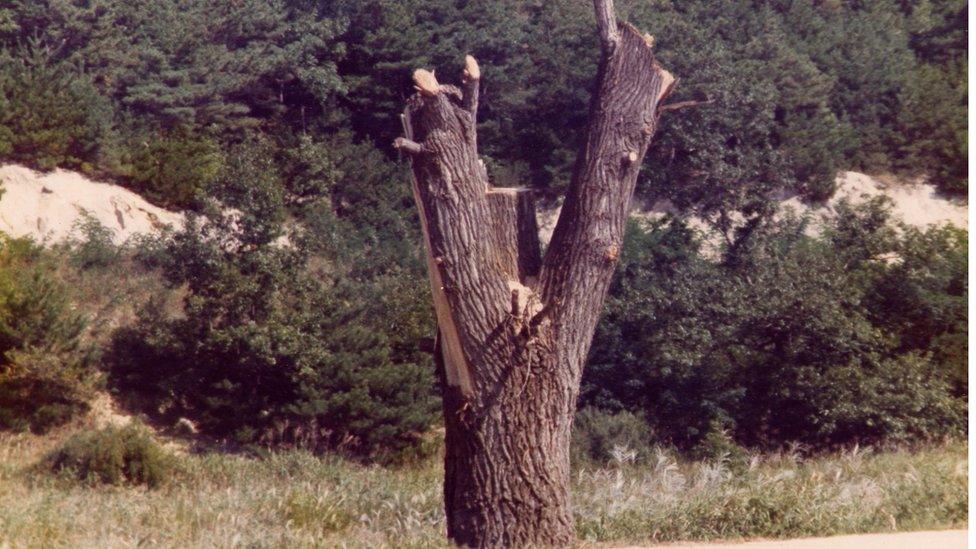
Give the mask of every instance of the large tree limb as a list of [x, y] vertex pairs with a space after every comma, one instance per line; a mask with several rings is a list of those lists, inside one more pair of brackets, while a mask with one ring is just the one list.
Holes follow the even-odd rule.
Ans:
[[[465, 399], [475, 401], [498, 383], [505, 373], [501, 364], [496, 368], [474, 368], [472, 364], [484, 362], [482, 354], [495, 352], [492, 342], [499, 346], [502, 342], [500, 328], [510, 319], [511, 282], [519, 283], [519, 273], [532, 263], [530, 250], [523, 254], [509, 253], [508, 248], [526, 240], [516, 224], [527, 223], [524, 203], [529, 197], [523, 193], [490, 193], [487, 177], [476, 151], [475, 115], [480, 74], [476, 61], [469, 55], [466, 65], [463, 88], [439, 84], [431, 72], [422, 69], [415, 72], [414, 78], [417, 94], [410, 98], [403, 118], [407, 138], [397, 138], [395, 147], [410, 154], [413, 176], [413, 187], [426, 243], [428, 267], [444, 357], [446, 378], [450, 386], [458, 388]], [[536, 243], [534, 270], [538, 268], [538, 252]]]
[[[627, 23], [620, 23], [617, 48], [604, 51], [596, 91], [591, 99], [589, 123], [585, 143], [575, 165], [567, 195], [543, 264], [540, 280], [543, 301], [553, 307], [552, 316], [559, 338], [557, 347], [574, 356], [585, 356], [623, 243], [623, 233], [639, 169], [658, 122], [659, 106], [672, 88], [675, 79], [657, 63], [651, 48], [654, 42]], [[603, 19], [601, 8], [610, 3], [597, 0], [597, 22]], [[605, 23], [600, 23], [601, 35], [605, 37]]]

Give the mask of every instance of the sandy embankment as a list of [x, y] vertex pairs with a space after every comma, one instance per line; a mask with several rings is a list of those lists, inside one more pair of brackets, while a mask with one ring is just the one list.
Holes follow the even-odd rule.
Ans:
[[[910, 226], [921, 228], [943, 224], [948, 224], [961, 228], [968, 228], [968, 204], [964, 201], [940, 196], [933, 185], [921, 183], [889, 182], [856, 172], [840, 172], [837, 178], [837, 193], [824, 204], [813, 206], [805, 204], [797, 196], [783, 196], [779, 202], [780, 212], [791, 210], [798, 215], [811, 214], [810, 234], [818, 233], [825, 219], [829, 219], [836, 215], [836, 208], [842, 200], [846, 199], [854, 203], [861, 203], [875, 197], [884, 195], [891, 198], [893, 217]], [[635, 202], [631, 215], [648, 219], [657, 219], [667, 214], [682, 215], [668, 201], [662, 200], [647, 208]], [[539, 211], [540, 235], [544, 241], [549, 241], [560, 211], [558, 207]], [[706, 241], [721, 240], [705, 221], [690, 215], [687, 219], [689, 225], [705, 235]]]
[[[93, 181], [78, 173], [60, 170], [44, 174], [16, 165], [0, 166], [0, 185], [5, 191], [0, 197], [0, 231], [15, 237], [28, 236], [47, 243], [61, 242], [70, 237], [83, 212], [88, 213], [113, 232], [116, 242], [121, 243], [133, 235], [153, 232], [166, 225], [178, 227], [183, 223], [183, 215], [150, 204], [136, 193], [115, 185]], [[783, 197], [780, 201], [781, 211], [791, 209], [798, 214], [809, 213], [813, 218], [810, 232], [817, 232], [824, 220], [836, 215], [836, 206], [843, 199], [859, 202], [884, 194], [892, 200], [894, 217], [911, 226], [924, 227], [940, 224], [950, 224], [965, 229], [968, 223], [968, 207], [965, 201], [948, 199], [937, 194], [934, 186], [920, 183], [886, 182], [857, 172], [843, 172], [838, 175], [838, 191], [827, 203], [813, 207], [805, 204], [796, 197]], [[548, 242], [558, 217], [559, 208], [538, 211], [541, 239]], [[652, 219], [670, 213], [679, 214], [664, 200], [645, 210], [636, 205], [631, 215]], [[708, 241], [718, 238], [703, 220], [689, 216], [689, 224], [703, 233]]]
[[59, 170], [44, 174], [16, 165], [0, 166], [0, 187], [4, 191], [0, 197], [0, 231], [14, 237], [28, 236], [45, 243], [57, 243], [77, 235], [74, 229], [85, 211], [112, 231], [117, 244], [134, 235], [150, 233], [169, 225], [177, 227], [183, 224], [182, 214], [169, 211], [151, 204], [137, 194], [119, 186], [93, 181], [75, 172]]

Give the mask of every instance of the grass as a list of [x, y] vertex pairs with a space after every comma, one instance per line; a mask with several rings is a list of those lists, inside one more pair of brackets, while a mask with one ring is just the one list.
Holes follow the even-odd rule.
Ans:
[[[178, 477], [158, 488], [95, 485], [38, 472], [36, 463], [71, 433], [68, 427], [43, 438], [27, 434], [0, 435], [0, 547], [111, 547], [145, 545], [159, 547], [444, 547], [444, 520], [441, 508], [441, 468], [436, 459], [401, 469], [358, 465], [335, 458], [319, 458], [300, 452], [275, 454], [263, 459], [221, 454], [181, 455]], [[575, 507], [578, 536], [588, 544], [756, 537], [791, 537], [848, 533], [965, 527], [967, 518], [967, 445], [960, 442], [917, 450], [876, 453], [859, 449], [807, 460], [794, 453], [754, 456], [746, 462], [684, 462], [663, 450], [644, 462], [582, 468], [574, 474]]]

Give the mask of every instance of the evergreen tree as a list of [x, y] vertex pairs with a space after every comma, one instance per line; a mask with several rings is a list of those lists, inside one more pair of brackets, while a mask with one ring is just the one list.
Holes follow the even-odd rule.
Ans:
[[54, 268], [42, 250], [31, 242], [1, 237], [0, 242], [0, 429], [29, 430], [40, 432], [62, 424], [86, 409], [100, 378], [95, 367], [96, 351], [85, 339], [87, 320], [70, 301], [64, 286], [53, 277]]

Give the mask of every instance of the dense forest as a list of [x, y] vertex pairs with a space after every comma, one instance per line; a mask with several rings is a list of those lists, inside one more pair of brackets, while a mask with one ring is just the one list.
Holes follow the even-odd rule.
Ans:
[[[95, 342], [72, 301], [59, 259], [30, 243], [10, 240], [0, 246], [0, 427], [41, 430], [67, 420], [102, 385], [166, 425], [188, 418], [203, 432], [232, 444], [305, 447], [376, 459], [394, 459], [421, 452], [437, 419], [437, 390], [429, 352], [434, 327], [406, 164], [392, 147], [415, 67], [433, 68], [449, 83], [465, 53], [476, 55], [483, 70], [478, 139], [491, 180], [498, 186], [530, 186], [550, 202], [563, 192], [582, 133], [599, 51], [589, 2], [562, 0], [159, 0], [8, 0], [0, 3], [0, 158], [41, 169], [68, 168], [120, 183], [159, 204], [188, 211], [187, 227], [117, 249], [93, 226], [67, 260], [73, 270], [127, 269], [160, 277], [166, 292], [143, 303], [136, 318]], [[913, 229], [899, 225], [883, 200], [843, 207], [818, 237], [810, 236], [804, 217], [774, 217], [773, 193], [796, 193], [812, 203], [831, 197], [840, 168], [927, 178], [948, 195], [967, 193], [967, 3], [963, 0], [620, 0], [619, 15], [654, 35], [656, 56], [680, 80], [672, 100], [700, 103], [665, 116], [637, 186], [641, 199], [665, 198], [708, 221], [724, 240], [717, 258], [703, 252], [703, 237], [678, 218], [633, 224], [585, 375], [578, 426], [581, 456], [603, 458], [620, 440], [640, 449], [656, 442], [709, 453], [740, 445], [765, 448], [798, 441], [817, 449], [841, 444], [919, 441], [965, 433], [967, 384], [968, 234], [951, 228]], [[181, 301], [176, 312], [160, 303], [173, 294]]]

